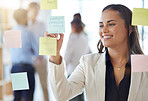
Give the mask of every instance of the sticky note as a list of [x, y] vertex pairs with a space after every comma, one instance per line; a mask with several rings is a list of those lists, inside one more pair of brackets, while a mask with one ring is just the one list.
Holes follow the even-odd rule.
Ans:
[[148, 24], [148, 9], [140, 8], [135, 8], [133, 9], [132, 20], [132, 25], [140, 25], [147, 26]]
[[134, 72], [148, 72], [148, 55], [131, 55], [131, 71]]
[[21, 48], [22, 47], [21, 42], [21, 31], [17, 30], [8, 30], [10, 31], [6, 31], [4, 34], [4, 42], [5, 40], [4, 44], [6, 48]]
[[28, 80], [27, 73], [28, 72], [22, 72], [20, 73], [14, 73], [10, 74], [12, 82], [12, 86], [13, 90], [28, 90], [29, 88]]
[[57, 0], [41, 0], [41, 9], [43, 10], [56, 9], [57, 9]]
[[39, 55], [49, 55], [56, 56], [57, 48], [57, 39], [56, 38], [46, 37], [40, 37], [39, 48]]
[[48, 23], [48, 33], [64, 33], [65, 31], [65, 23], [64, 16], [49, 16]]

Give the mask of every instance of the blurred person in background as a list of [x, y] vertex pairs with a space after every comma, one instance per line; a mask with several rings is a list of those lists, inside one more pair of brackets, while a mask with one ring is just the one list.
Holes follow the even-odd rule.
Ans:
[[81, 18], [81, 14], [79, 13], [75, 13], [73, 16], [73, 20], [80, 20], [83, 26], [84, 28], [85, 26], [86, 25], [82, 22]]
[[[65, 58], [66, 66], [68, 68], [66, 68], [68, 76], [69, 77], [74, 70], [77, 65], [79, 64], [79, 60], [81, 56], [87, 54], [91, 52], [88, 44], [88, 40], [87, 37], [84, 32], [83, 29], [84, 28], [82, 23], [81, 20], [77, 19], [76, 19], [72, 21], [71, 24], [71, 31], [72, 29], [68, 42], [67, 47], [65, 53], [64, 60]], [[71, 101], [84, 101], [84, 97], [82, 93], [81, 95], [79, 95], [76, 97], [70, 100]]]
[[[44, 36], [44, 33], [46, 30], [44, 23], [41, 22], [37, 20], [37, 16], [38, 16], [40, 8], [39, 4], [35, 2], [31, 2], [29, 5], [28, 10], [28, 26], [29, 30], [33, 32], [37, 42], [37, 48], [39, 48], [39, 38]], [[40, 56], [42, 55], [35, 57], [34, 65], [35, 69], [36, 72], [38, 73], [42, 88], [44, 97], [44, 101], [49, 101], [48, 89], [47, 82], [47, 60], [45, 56]]]
[[17, 9], [14, 13], [14, 19], [16, 20], [17, 24], [12, 30], [20, 30], [21, 32], [22, 48], [11, 48], [11, 59], [13, 64], [12, 66], [11, 73], [14, 73], [27, 72], [28, 79], [29, 83], [29, 90], [22, 90], [14, 91], [14, 101], [33, 101], [33, 98], [35, 86], [34, 67], [33, 66], [33, 59], [32, 59], [34, 55], [38, 55], [37, 41], [36, 41], [34, 36], [27, 28], [27, 11], [23, 9]]

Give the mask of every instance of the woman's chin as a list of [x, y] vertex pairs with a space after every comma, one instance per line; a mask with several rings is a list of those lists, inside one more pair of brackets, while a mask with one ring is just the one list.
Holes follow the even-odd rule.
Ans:
[[107, 43], [103, 43], [104, 47], [110, 47], [111, 45]]

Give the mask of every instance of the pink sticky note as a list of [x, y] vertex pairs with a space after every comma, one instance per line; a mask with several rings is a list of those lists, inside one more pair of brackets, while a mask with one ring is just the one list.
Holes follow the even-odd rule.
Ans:
[[22, 47], [21, 44], [21, 31], [15, 30], [8, 30], [10, 31], [6, 31], [4, 34], [5, 42], [5, 44], [4, 44], [6, 48], [21, 48]]
[[131, 55], [131, 71], [134, 72], [148, 72], [148, 55]]

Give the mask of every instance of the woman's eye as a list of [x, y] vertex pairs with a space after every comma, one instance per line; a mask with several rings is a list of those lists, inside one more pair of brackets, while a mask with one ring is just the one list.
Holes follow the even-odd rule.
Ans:
[[116, 24], [109, 24], [109, 26], [114, 26]]
[[99, 25], [100, 28], [103, 28], [105, 26], [103, 25]]

